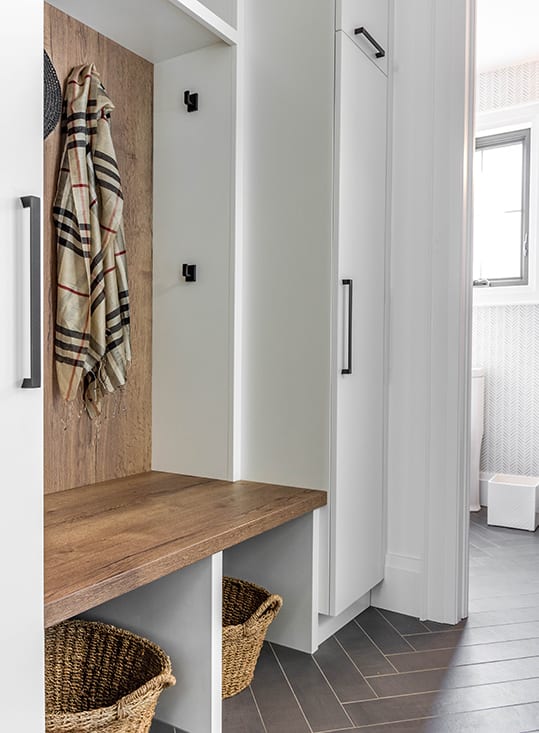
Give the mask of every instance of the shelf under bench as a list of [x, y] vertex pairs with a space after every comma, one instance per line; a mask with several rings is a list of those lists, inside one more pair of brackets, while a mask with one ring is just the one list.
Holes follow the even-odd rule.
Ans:
[[45, 500], [45, 625], [50, 626], [144, 585], [324, 506], [326, 502], [326, 492], [242, 481], [230, 482], [153, 471], [124, 478], [46, 495]]

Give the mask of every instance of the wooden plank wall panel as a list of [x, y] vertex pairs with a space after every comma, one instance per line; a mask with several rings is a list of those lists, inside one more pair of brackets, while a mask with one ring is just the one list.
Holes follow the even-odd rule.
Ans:
[[112, 131], [125, 197], [125, 226], [131, 302], [131, 332], [133, 359], [126, 389], [106, 397], [102, 417], [92, 422], [85, 412], [81, 397], [68, 405], [61, 399], [57, 388], [53, 357], [56, 286], [55, 232], [51, 214], [63, 141], [59, 125], [44, 143], [44, 322], [45, 492], [49, 493], [146, 471], [151, 468], [151, 359], [152, 273], [153, 65], [53, 7], [45, 4], [45, 47], [52, 59], [62, 85], [72, 67], [93, 61], [115, 106], [112, 118]]

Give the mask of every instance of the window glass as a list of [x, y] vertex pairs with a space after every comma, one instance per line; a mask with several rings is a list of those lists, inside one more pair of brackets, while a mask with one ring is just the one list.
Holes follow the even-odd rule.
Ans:
[[[526, 183], [528, 144], [527, 130], [516, 133], [496, 135], [478, 139], [475, 154], [474, 179], [474, 280], [489, 280], [491, 284], [516, 284], [528, 282], [524, 248], [527, 231], [527, 187]], [[511, 281], [506, 283], [498, 281]]]

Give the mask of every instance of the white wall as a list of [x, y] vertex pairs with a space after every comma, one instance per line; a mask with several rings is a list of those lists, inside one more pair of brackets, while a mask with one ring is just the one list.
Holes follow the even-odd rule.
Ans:
[[486, 367], [485, 394], [485, 428], [481, 456], [481, 471], [511, 473], [525, 475], [539, 475], [539, 305], [517, 305], [474, 307], [473, 353], [474, 363]]
[[244, 217], [243, 409], [243, 478], [327, 489], [329, 478], [330, 263], [332, 230], [333, 34], [334, 16], [332, 0], [318, 0], [315, 13], [309, 0], [260, 2], [253, 0], [245, 4], [244, 15], [244, 170]]
[[498, 109], [503, 109], [533, 103], [539, 101], [539, 60], [528, 61], [528, 62], [511, 66], [505, 66], [478, 74], [477, 105], [478, 114]]
[[[154, 134], [154, 209], [153, 416], [152, 465], [154, 469], [226, 479], [232, 476], [232, 422], [233, 280], [231, 272], [234, 242], [234, 179], [235, 49], [220, 43], [155, 65]], [[199, 110], [188, 114], [183, 102], [183, 93], [186, 88], [199, 93]], [[182, 263], [197, 264], [197, 281], [188, 283], [181, 277]]]

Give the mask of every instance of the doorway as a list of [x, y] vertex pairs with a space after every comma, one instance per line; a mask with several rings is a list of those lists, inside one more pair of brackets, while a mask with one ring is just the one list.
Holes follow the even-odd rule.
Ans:
[[[472, 354], [470, 520], [470, 560], [469, 613], [492, 613], [492, 623], [508, 624], [507, 633], [535, 636], [535, 620], [539, 621], [539, 595], [534, 596], [535, 585], [539, 588], [537, 520], [539, 471], [539, 260], [537, 256], [539, 199], [539, 39], [536, 32], [539, 21], [539, 6], [532, 0], [477, 0], [474, 159]], [[521, 630], [511, 628], [521, 620]]]

